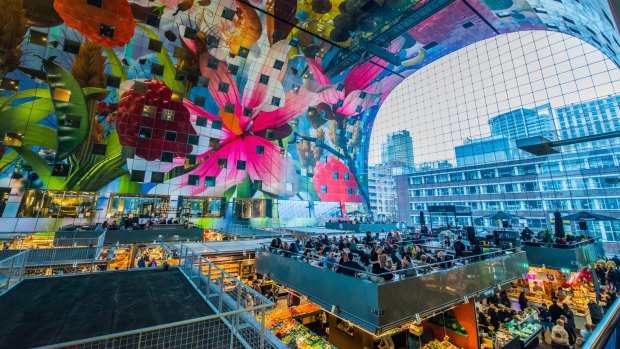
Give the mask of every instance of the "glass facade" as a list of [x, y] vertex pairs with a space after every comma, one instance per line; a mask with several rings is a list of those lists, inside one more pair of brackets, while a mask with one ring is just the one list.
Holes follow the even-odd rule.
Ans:
[[[419, 212], [428, 213], [428, 206], [439, 205], [470, 206], [473, 217], [430, 217], [434, 225], [457, 224], [496, 227], [498, 223], [485, 218], [499, 211], [505, 211], [521, 217], [511, 224], [521, 227], [553, 229], [553, 212], [558, 211], [565, 215], [581, 211], [592, 212], [620, 219], [620, 162], [619, 138], [612, 134], [606, 138], [605, 134], [617, 131], [620, 91], [620, 70], [592, 47], [574, 38], [562, 34], [532, 33], [509, 34], [507, 38], [491, 39], [438, 62], [428, 71], [405, 81], [383, 105], [378, 117], [392, 118], [394, 126], [409, 129], [417, 145], [414, 149], [416, 161], [449, 162], [454, 166], [441, 169], [424, 167], [418, 164], [410, 174], [396, 177], [396, 206], [400, 207], [399, 220], [419, 226]], [[566, 141], [576, 139], [579, 143], [556, 147], [557, 154], [538, 156], [517, 148], [517, 140], [540, 135], [549, 140]], [[617, 241], [620, 225], [615, 221], [587, 222], [588, 230], [608, 241]], [[423, 85], [440, 89], [445, 97], [430, 97], [431, 92], [421, 91], [418, 99], [405, 99], [414, 92], [411, 87]], [[462, 58], [472, 56], [487, 56], [494, 64], [485, 70]], [[575, 222], [565, 222], [565, 229], [574, 234], [584, 233]], [[406, 112], [417, 115], [417, 120], [407, 122], [405, 117], [396, 117]], [[503, 54], [511, 54], [512, 62], [500, 61]], [[603, 136], [601, 140], [577, 139], [588, 136]], [[522, 67], [515, 65], [515, 59], [527, 63]], [[451, 78], [455, 67], [459, 70], [458, 77]], [[481, 81], [464, 83], [462, 78]], [[593, 71], [597, 71], [598, 81], [594, 82]], [[505, 81], [505, 76], [513, 76], [515, 80]], [[562, 45], [548, 44], [561, 41]]]

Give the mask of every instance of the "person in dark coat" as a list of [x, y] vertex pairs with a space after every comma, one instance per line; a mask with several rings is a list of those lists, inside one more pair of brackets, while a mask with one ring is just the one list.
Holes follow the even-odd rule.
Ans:
[[569, 341], [571, 345], [575, 345], [577, 337], [576, 336], [576, 327], [575, 323], [574, 314], [573, 312], [568, 305], [564, 303], [562, 308], [563, 308], [564, 313], [566, 314], [565, 319], [565, 328], [569, 335]]
[[552, 323], [556, 323], [560, 316], [566, 316], [566, 315], [563, 310], [561, 305], [559, 305], [557, 300], [554, 300], [552, 305], [548, 308], [551, 314], [551, 318]]
[[588, 303], [588, 307], [590, 314], [591, 319], [593, 325], [596, 325], [602, 320], [603, 316], [603, 311], [600, 305], [596, 303], [592, 300]]
[[487, 316], [482, 310], [478, 310], [478, 326], [483, 329], [488, 330], [491, 325]]
[[500, 292], [500, 303], [509, 309], [511, 308], [511, 303], [510, 299], [509, 299], [506, 291], [505, 290]]
[[528, 301], [526, 297], [524, 292], [521, 292], [519, 295], [518, 301], [520, 306], [520, 310], [523, 311], [527, 308], [528, 304]]
[[607, 277], [608, 286], [614, 290], [618, 290], [618, 288], [620, 281], [620, 274], [617, 269], [611, 266], [608, 267], [606, 278]]
[[496, 309], [497, 309], [494, 305], [490, 305], [489, 310], [488, 308], [487, 313], [489, 317], [489, 323], [493, 326], [495, 330], [499, 329], [500, 320]]
[[453, 249], [455, 250], [455, 258], [458, 258], [456, 259], [463, 257], [463, 253], [466, 249], [466, 247], [462, 241], [462, 239], [459, 235], [453, 245]]
[[546, 304], [543, 304], [541, 309], [540, 307], [539, 312], [539, 317], [541, 321], [542, 327], [542, 332], [541, 332], [543, 340], [545, 339], [545, 334], [548, 327], [550, 333], [550, 335], [553, 327], [553, 323], [551, 321], [551, 315], [549, 310], [548, 309]]

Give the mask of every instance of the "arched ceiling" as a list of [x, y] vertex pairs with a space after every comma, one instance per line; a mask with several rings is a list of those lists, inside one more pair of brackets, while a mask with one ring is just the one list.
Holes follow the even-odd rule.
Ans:
[[[46, 189], [99, 190], [105, 186], [118, 189], [119, 176], [138, 173], [132, 191], [144, 193], [163, 192], [187, 195], [222, 195], [237, 184], [247, 198], [259, 191], [280, 197], [322, 198], [322, 181], [330, 182], [329, 168], [342, 168], [354, 175], [330, 201], [367, 202], [364, 186], [368, 141], [378, 106], [403, 79], [434, 61], [465, 46], [497, 35], [526, 30], [552, 30], [574, 35], [599, 49], [620, 65], [620, 37], [608, 0], [0, 0], [4, 6], [0, 18], [6, 31], [0, 38], [0, 136], [8, 134], [19, 140], [0, 147], [0, 155], [18, 156], [34, 167]], [[93, 159], [84, 155], [80, 147], [91, 140], [119, 145], [108, 149], [118, 162], [102, 162], [104, 179], [77, 170], [89, 168]], [[77, 90], [64, 96], [57, 106], [56, 90], [60, 82]], [[186, 117], [168, 126], [172, 104]], [[157, 165], [158, 181], [143, 179]], [[120, 154], [120, 146], [134, 148], [135, 154]], [[148, 95], [150, 105], [134, 107]], [[152, 123], [167, 123], [160, 127], [151, 134]], [[93, 92], [92, 87], [105, 88], [111, 93]], [[71, 106], [73, 115], [67, 115], [64, 102]], [[167, 134], [174, 127], [182, 137]], [[59, 177], [52, 170], [62, 164]], [[96, 105], [85, 100], [102, 101]], [[65, 170], [72, 174], [67, 180]]]

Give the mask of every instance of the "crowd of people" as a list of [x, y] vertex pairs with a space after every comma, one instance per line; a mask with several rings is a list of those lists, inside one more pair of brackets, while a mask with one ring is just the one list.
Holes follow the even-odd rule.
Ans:
[[[582, 343], [587, 340], [598, 323], [602, 320], [605, 313], [618, 297], [617, 290], [611, 287], [601, 288], [600, 297], [602, 306], [593, 299], [589, 300], [588, 306], [591, 322], [585, 324], [584, 329], [577, 331], [575, 324], [575, 315], [567, 303], [564, 302], [566, 294], [566, 290], [560, 288], [550, 291], [551, 305], [543, 304], [538, 310], [538, 317], [542, 325], [542, 330], [541, 334], [542, 340], [546, 341], [548, 331], [551, 338], [551, 343], [553, 348], [562, 349], [574, 348], [576, 344]], [[528, 307], [528, 301], [524, 291], [519, 294], [519, 306], [522, 310]], [[542, 288], [534, 281], [532, 292], [542, 292]]]
[[[575, 316], [571, 308], [559, 299], [554, 297], [551, 307], [544, 304], [537, 310], [539, 319], [542, 326], [541, 336], [540, 340], [546, 342], [547, 333], [548, 331], [553, 349], [566, 349], [573, 348], [578, 344], [585, 342], [589, 337], [596, 326], [603, 316], [603, 310], [596, 302], [592, 301], [588, 304], [592, 321], [592, 323], [586, 323], [583, 330], [578, 331], [575, 324]], [[493, 332], [500, 328], [501, 325], [510, 321], [519, 313], [522, 314], [528, 305], [523, 291], [519, 297], [520, 312], [511, 308], [511, 303], [505, 291], [501, 291], [499, 295], [495, 295], [485, 300], [486, 306], [478, 308], [478, 325], [483, 331]]]
[[121, 218], [120, 225], [115, 219], [109, 224], [107, 220], [102, 223], [96, 223], [95, 227], [95, 231], [114, 230], [143, 230], [152, 229], [154, 225], [173, 224], [179, 224], [179, 219], [167, 218], [163, 216], [159, 218], [145, 219], [140, 220], [136, 217], [130, 216]]
[[[463, 258], [467, 248], [459, 236], [453, 244], [448, 237], [443, 241], [442, 248], [432, 248], [418, 243], [424, 241], [414, 238], [403, 238], [398, 231], [385, 233], [383, 238], [378, 232], [373, 235], [370, 231], [361, 238], [354, 236], [321, 236], [288, 242], [274, 237], [269, 247], [272, 251], [276, 251], [287, 257], [292, 257], [314, 265], [346, 275], [355, 276], [359, 274], [373, 277], [377, 281], [388, 281], [394, 279], [396, 274], [402, 278], [430, 272], [436, 270], [448, 269], [459, 263], [466, 263], [471, 260], [482, 258], [482, 248], [476, 245], [471, 252], [472, 257], [468, 260]], [[448, 248], [450, 253], [445, 253]]]

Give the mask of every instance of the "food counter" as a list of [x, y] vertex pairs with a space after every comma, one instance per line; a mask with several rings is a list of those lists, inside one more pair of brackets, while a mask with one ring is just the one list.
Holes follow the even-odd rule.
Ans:
[[487, 335], [481, 338], [482, 347], [499, 348], [536, 348], [538, 344], [538, 336], [543, 327], [538, 319], [538, 313], [534, 308], [529, 307], [520, 315], [515, 315], [511, 321], [501, 324], [499, 329], [495, 334], [495, 344]]
[[270, 330], [286, 344], [295, 343], [297, 348], [310, 349], [318, 348], [337, 349], [331, 344], [326, 340], [308, 329], [301, 323], [305, 321], [301, 318], [306, 318], [320, 313], [321, 309], [318, 305], [311, 303], [292, 307], [288, 309], [277, 310], [266, 315], [266, 327]]
[[[509, 292], [509, 296], [514, 303], [518, 304], [518, 298], [520, 293], [524, 291], [529, 305], [538, 308], [545, 304], [549, 306], [552, 304], [552, 296], [550, 291], [561, 288], [561, 291], [556, 291], [556, 296], [570, 307], [573, 312], [575, 319], [575, 324], [577, 329], [583, 329], [588, 321], [589, 312], [587, 304], [590, 299], [596, 299], [596, 296], [591, 272], [587, 269], [577, 272], [572, 272], [564, 274], [559, 270], [530, 267], [530, 274], [526, 274], [526, 279], [515, 282]], [[534, 292], [535, 286], [538, 286], [539, 290]]]
[[449, 337], [446, 336], [443, 341], [439, 341], [436, 339], [430, 342], [423, 345], [421, 349], [459, 349], [458, 347], [449, 342]]

